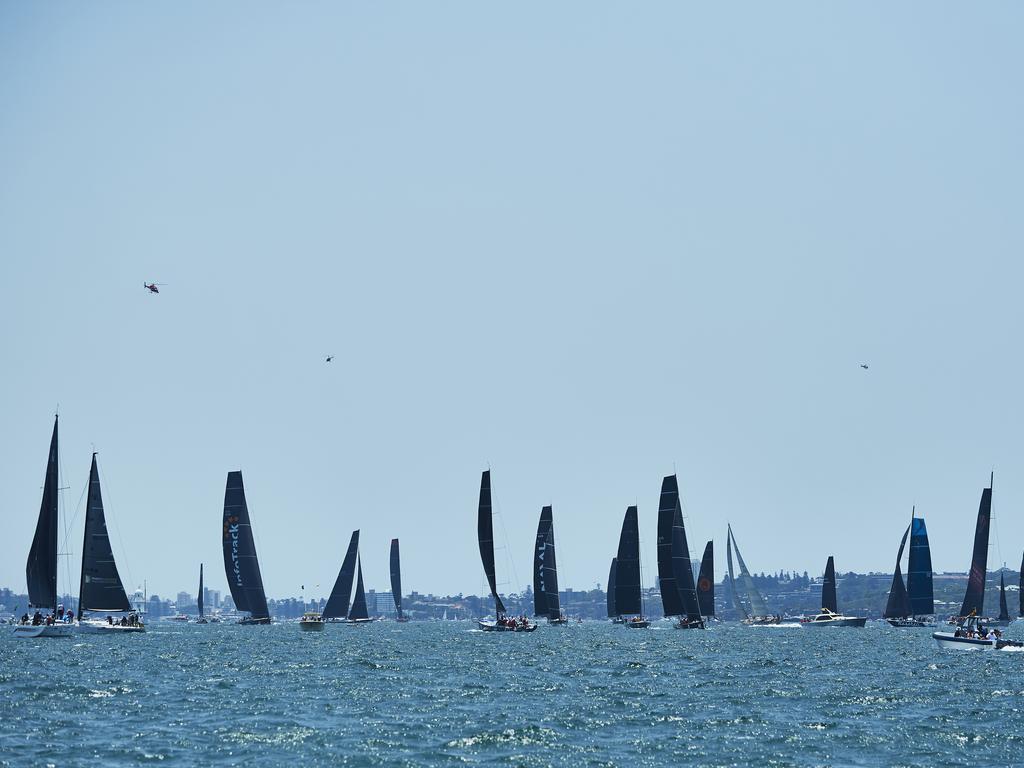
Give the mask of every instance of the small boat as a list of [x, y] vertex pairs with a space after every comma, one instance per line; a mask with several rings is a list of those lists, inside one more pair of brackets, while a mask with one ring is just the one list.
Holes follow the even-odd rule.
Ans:
[[[765, 601], [754, 583], [741, 554], [730, 525], [727, 525], [727, 554], [728, 582], [733, 603], [741, 618], [741, 623], [751, 626], [774, 625], [782, 622], [782, 616], [770, 614]], [[733, 549], [735, 552], [740, 571], [738, 579], [745, 594], [750, 608], [749, 612], [742, 600], [736, 585], [737, 578], [734, 571], [733, 562]]]
[[203, 565], [201, 562], [199, 580], [199, 587], [197, 597], [197, 603], [198, 615], [195, 621], [196, 624], [207, 624], [208, 622], [204, 614], [204, 590], [203, 569]]
[[315, 611], [306, 611], [303, 615], [299, 623], [301, 631], [322, 631], [325, 623], [320, 613]]
[[843, 615], [838, 612], [836, 588], [836, 577], [833, 557], [829, 556], [826, 567], [822, 588], [822, 609], [816, 616], [804, 618], [801, 622], [801, 626], [812, 627], [864, 627], [866, 623], [866, 617], [851, 617]]
[[237, 611], [250, 614], [237, 622], [241, 625], [266, 625], [271, 623], [268, 607], [257, 556], [251, 522], [246, 500], [242, 471], [230, 471], [227, 476], [224, 501], [222, 541], [225, 571], [230, 591]]
[[682, 517], [677, 478], [675, 474], [663, 478], [659, 506], [657, 528], [658, 532], [657, 551], [659, 585], [665, 618], [677, 617], [676, 629], [704, 629], [694, 578], [686, 533]]
[[392, 593], [396, 611], [396, 621], [402, 623], [408, 622], [409, 618], [404, 616], [402, 608], [402, 598], [401, 575], [400, 560], [399, 539], [396, 538], [391, 540], [390, 557], [390, 573]]
[[[927, 618], [934, 614], [933, 583], [929, 543], [924, 519], [915, 517], [915, 508], [912, 507], [912, 519], [901, 540], [888, 599], [882, 616], [891, 626], [899, 628], [917, 628], [934, 626], [934, 622]], [[909, 536], [910, 543], [908, 562], [907, 581], [905, 586], [901, 569], [901, 558]]]
[[621, 529], [617, 555], [615, 561], [616, 574], [615, 581], [615, 607], [617, 617], [631, 617], [622, 623], [629, 628], [648, 628], [650, 623], [644, 618], [643, 596], [641, 586], [641, 564], [639, 550], [638, 510], [636, 506], [629, 506], [626, 511]]
[[478, 628], [483, 631], [496, 632], [532, 632], [537, 628], [537, 624], [529, 621], [525, 616], [519, 618], [507, 617], [505, 607], [497, 591], [493, 539], [493, 526], [490, 479], [490, 471], [486, 470], [482, 473], [478, 505], [478, 546], [489, 588], [495, 604], [495, 619], [478, 619]]
[[45, 607], [53, 611], [50, 617], [45, 616], [39, 611], [34, 611], [31, 617], [26, 613], [26, 621], [17, 623], [13, 630], [13, 636], [20, 638], [68, 638], [74, 634], [71, 624], [59, 619], [57, 571], [58, 560], [59, 470], [58, 447], [58, 417], [55, 416], [49, 449], [42, 499], [35, 532], [28, 556], [26, 570], [30, 607]]
[[[119, 575], [107, 530], [95, 452], [91, 464], [85, 514], [85, 528], [82, 555], [77, 632], [88, 634], [107, 634], [140, 633], [145, 632], [145, 625], [138, 613], [133, 610]], [[108, 614], [105, 620], [87, 617], [90, 612]], [[112, 613], [122, 613], [121, 618], [114, 620]]]
[[546, 617], [548, 625], [565, 626], [569, 622], [561, 608], [558, 587], [555, 543], [554, 539], [552, 506], [542, 507], [538, 526], [535, 544], [533, 592], [534, 596], [534, 615], [538, 617]]
[[958, 626], [954, 632], [934, 632], [932, 636], [940, 648], [962, 650], [980, 650], [1024, 647], [1024, 643], [1004, 638], [998, 629], [993, 630], [984, 620], [973, 617], [967, 617]]

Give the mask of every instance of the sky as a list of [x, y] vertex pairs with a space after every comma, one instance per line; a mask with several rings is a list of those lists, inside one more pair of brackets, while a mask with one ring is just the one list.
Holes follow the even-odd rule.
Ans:
[[76, 588], [90, 452], [97, 451], [115, 554], [126, 584], [167, 596], [194, 588], [201, 561], [210, 587], [225, 588], [219, 535], [226, 472], [241, 468], [269, 596], [328, 594], [353, 529], [360, 528], [367, 588], [388, 589], [388, 542], [400, 537], [406, 591], [479, 594], [486, 589], [475, 536], [480, 471], [492, 469], [503, 592], [528, 583], [540, 506], [553, 504], [560, 585], [583, 590], [605, 582], [626, 505], [639, 504], [645, 583], [654, 583], [657, 503], [663, 475], [678, 473], [692, 551], [715, 539], [721, 576], [728, 521], [752, 570], [821, 572], [832, 554], [840, 571], [889, 571], [913, 504], [928, 523], [935, 570], [967, 570], [979, 495], [994, 470], [994, 531], [989, 564], [1016, 567], [1024, 547], [1024, 359], [1021, 355], [1024, 135], [1020, 4], [696, 3], [273, 3], [170, 3], [0, 3], [0, 508], [0, 584], [23, 591], [54, 411], [60, 408], [64, 515], [60, 588]]

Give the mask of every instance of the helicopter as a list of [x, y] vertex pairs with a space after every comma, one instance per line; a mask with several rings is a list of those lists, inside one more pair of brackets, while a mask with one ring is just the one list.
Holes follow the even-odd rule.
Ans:
[[865, 363], [861, 363], [860, 366], [862, 369], [867, 370], [869, 369], [869, 365]]
[[152, 294], [159, 294], [159, 290], [158, 286], [161, 286], [165, 284], [152, 283], [148, 283], [144, 282], [144, 288], [148, 290]]

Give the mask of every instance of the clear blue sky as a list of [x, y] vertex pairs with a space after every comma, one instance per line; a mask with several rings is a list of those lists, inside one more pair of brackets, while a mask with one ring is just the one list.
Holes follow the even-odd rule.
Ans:
[[[401, 537], [407, 590], [480, 592], [484, 581], [474, 533], [479, 471], [489, 466], [520, 584], [527, 581], [539, 508], [553, 503], [561, 584], [583, 589], [605, 580], [626, 505], [640, 504], [647, 581], [653, 580], [656, 507], [662, 474], [679, 471], [692, 550], [714, 536], [723, 572], [725, 522], [730, 520], [752, 568], [821, 571], [832, 553], [840, 570], [889, 569], [913, 503], [928, 521], [936, 570], [966, 570], [979, 494], [994, 467], [997, 543], [989, 560], [1018, 565], [1024, 541], [1022, 174], [1024, 10], [1019, 3], [784, 4], [582, 3], [484, 6], [474, 3], [5, 3], [0, 6], [0, 431], [0, 583], [22, 589], [55, 406], [62, 414], [66, 509], [76, 512], [96, 445], [109, 513], [125, 545], [114, 544], [126, 580], [164, 595], [193, 586], [202, 560], [212, 587], [225, 586], [218, 535], [226, 471], [243, 469], [268, 594], [279, 597], [333, 582], [352, 528], [361, 527], [367, 586], [386, 589], [388, 540]], [[76, 570], [83, 519], [79, 510], [70, 544]], [[166, 283], [159, 297], [143, 292], [143, 280]]]

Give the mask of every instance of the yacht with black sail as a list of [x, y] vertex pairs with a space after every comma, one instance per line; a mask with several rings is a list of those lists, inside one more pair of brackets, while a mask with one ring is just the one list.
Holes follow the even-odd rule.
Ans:
[[[727, 557], [728, 579], [732, 599], [734, 606], [741, 617], [741, 623], [751, 626], [772, 625], [779, 624], [783, 621], [781, 616], [769, 614], [766, 602], [754, 583], [741, 554], [730, 525], [727, 523]], [[747, 599], [748, 609], [744, 604], [737, 586], [733, 563], [733, 549], [735, 552], [740, 571], [738, 579]]]
[[197, 595], [197, 609], [198, 615], [194, 622], [197, 624], [207, 624], [209, 620], [205, 617], [204, 606], [204, 590], [203, 567], [202, 562], [200, 566], [199, 583], [199, 587]]
[[[140, 633], [145, 631], [144, 623], [131, 605], [118, 571], [108, 534], [95, 452], [92, 456], [87, 495], [85, 525], [81, 567], [78, 620], [77, 627], [79, 632], [87, 634]], [[89, 618], [88, 613], [107, 613], [106, 619]], [[112, 618], [114, 613], [122, 614], [119, 619]]]
[[615, 624], [621, 624], [625, 623], [625, 619], [620, 615], [617, 609], [616, 602], [617, 566], [617, 558], [613, 557], [611, 561], [606, 594], [607, 617]]
[[829, 556], [822, 585], [821, 611], [815, 616], [801, 620], [801, 625], [807, 627], [864, 627], [866, 623], [866, 617], [851, 617], [840, 614], [837, 606], [836, 577], [833, 556]]
[[357, 573], [355, 594], [347, 619], [347, 624], [356, 626], [370, 623], [375, 620], [369, 616], [364, 587], [363, 577], [361, 569], [361, 557], [357, 557], [356, 572]]
[[[902, 628], [929, 627], [934, 625], [930, 617], [934, 614], [933, 581], [929, 543], [924, 519], [915, 516], [916, 509], [912, 507], [912, 519], [901, 539], [888, 598], [883, 617], [892, 626]], [[902, 577], [901, 560], [909, 536], [910, 543], [906, 585]]]
[[402, 623], [409, 622], [408, 617], [404, 616], [402, 605], [402, 596], [399, 539], [395, 538], [391, 540], [390, 553], [390, 576], [392, 593], [396, 611], [396, 621]]
[[358, 555], [360, 530], [354, 530], [351, 535], [348, 547], [337, 577], [327, 602], [322, 612], [322, 618], [326, 621], [333, 623], [346, 622], [349, 614], [352, 589]]
[[[949, 624], [963, 625], [970, 619], [980, 620], [984, 625], [990, 622], [984, 619], [984, 597], [987, 572], [987, 561], [992, 510], [993, 472], [990, 476], [989, 487], [983, 489], [976, 520], [971, 566], [968, 577], [968, 582], [963, 602], [958, 615], [950, 617]], [[933, 635], [938, 639], [938, 635], [943, 633]]]
[[265, 625], [271, 623], [267, 602], [258, 561], [241, 471], [230, 471], [227, 476], [224, 504], [222, 540], [225, 571], [230, 591], [237, 611], [250, 614], [237, 622], [242, 625]]
[[482, 472], [478, 505], [478, 546], [488, 584], [495, 606], [495, 619], [478, 619], [478, 626], [481, 631], [502, 632], [531, 632], [537, 628], [537, 624], [528, 620], [525, 616], [519, 619], [507, 617], [505, 608], [497, 589], [494, 553], [493, 526], [490, 474], [490, 469]]
[[713, 541], [709, 540], [706, 544], [701, 561], [696, 585], [699, 611], [705, 622], [716, 621], [714, 602], [714, 552]]
[[[51, 637], [67, 638], [72, 636], [73, 630], [69, 623], [59, 620], [58, 591], [58, 537], [59, 491], [58, 420], [55, 415], [49, 450], [41, 504], [35, 532], [26, 565], [26, 576], [29, 598], [29, 613], [25, 613], [25, 620], [15, 626], [13, 632], [14, 636], [22, 638]], [[48, 616], [44, 616], [39, 609], [45, 609], [53, 612]]]
[[658, 534], [657, 547], [659, 586], [665, 616], [678, 618], [674, 626], [681, 629], [703, 629], [705, 625], [701, 615], [687, 539], [681, 511], [677, 477], [673, 474], [663, 478], [659, 506], [657, 530]]
[[623, 622], [626, 627], [642, 629], [650, 626], [650, 622], [644, 616], [643, 595], [641, 585], [641, 568], [639, 546], [638, 512], [636, 506], [629, 506], [626, 511], [621, 529], [617, 555], [615, 561], [615, 608], [619, 617], [627, 617]]
[[562, 626], [567, 625], [567, 619], [560, 606], [553, 526], [552, 506], [544, 506], [541, 511], [535, 543], [533, 592], [534, 596], [534, 616], [539, 617], [546, 617], [548, 624]]

